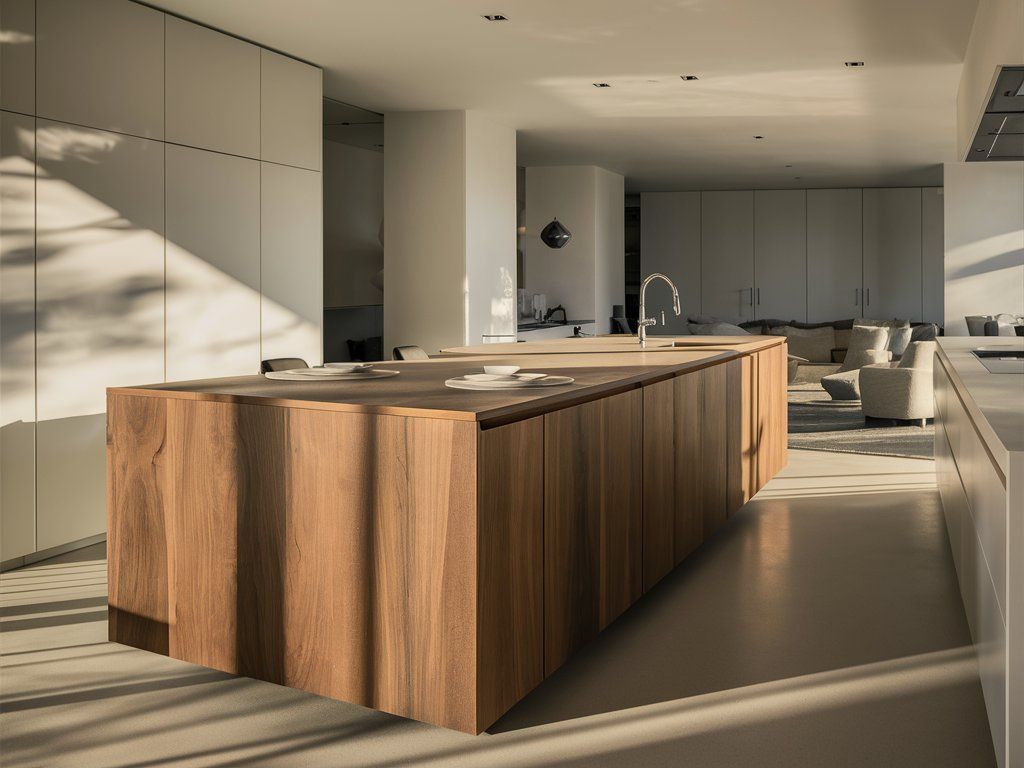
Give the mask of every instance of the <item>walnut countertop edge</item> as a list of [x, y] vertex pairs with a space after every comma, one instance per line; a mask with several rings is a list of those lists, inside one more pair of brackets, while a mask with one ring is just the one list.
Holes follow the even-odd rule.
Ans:
[[[426, 360], [378, 363], [379, 367], [401, 370], [400, 376], [363, 381], [289, 382], [268, 380], [260, 375], [240, 376], [107, 389], [108, 395], [125, 395], [385, 415], [479, 422], [483, 428], [523, 419], [707, 367], [780, 343], [781, 339], [765, 344], [744, 344], [741, 350], [723, 344], [722, 348], [633, 350], [613, 352], [529, 353], [530, 344], [517, 344], [516, 354], [463, 355]], [[524, 370], [572, 376], [577, 381], [569, 386], [516, 392], [466, 391], [444, 387], [445, 379], [480, 370], [484, 364], [514, 363]]]

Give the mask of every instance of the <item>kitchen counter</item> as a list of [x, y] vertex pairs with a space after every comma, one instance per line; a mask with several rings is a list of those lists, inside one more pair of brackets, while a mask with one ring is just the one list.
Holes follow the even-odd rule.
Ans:
[[[469, 733], [480, 733], [596, 636], [724, 525], [786, 462], [786, 360], [784, 339], [747, 337], [734, 346], [719, 338], [709, 347], [640, 349], [635, 340], [595, 339], [463, 348], [444, 358], [388, 363], [400, 376], [355, 382], [284, 382], [249, 376], [109, 389], [107, 415], [109, 638], [114, 641], [235, 674], [266, 680]], [[443, 380], [494, 363], [574, 376], [573, 386], [521, 392], [453, 390]]]
[[951, 552], [974, 645], [995, 752], [1000, 766], [1024, 766], [1024, 627], [1024, 373], [990, 373], [970, 351], [982, 346], [1024, 349], [1024, 340], [1010, 337], [949, 337], [939, 339], [934, 375], [936, 472]]

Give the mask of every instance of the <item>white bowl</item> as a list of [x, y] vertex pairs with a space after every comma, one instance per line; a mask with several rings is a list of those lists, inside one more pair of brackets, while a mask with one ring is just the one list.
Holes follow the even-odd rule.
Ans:
[[515, 365], [492, 365], [483, 367], [486, 374], [495, 375], [510, 376], [516, 373], [520, 370], [520, 367]]

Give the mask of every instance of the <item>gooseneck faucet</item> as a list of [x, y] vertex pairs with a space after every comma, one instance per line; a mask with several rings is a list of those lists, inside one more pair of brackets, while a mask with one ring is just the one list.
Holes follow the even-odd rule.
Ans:
[[645, 310], [645, 294], [648, 284], [653, 280], [659, 278], [663, 280], [668, 284], [672, 291], [673, 301], [673, 309], [676, 316], [679, 316], [681, 312], [678, 290], [672, 281], [665, 275], [661, 273], [652, 273], [643, 280], [640, 291], [640, 302], [638, 328], [638, 335], [640, 346], [646, 348], [646, 327], [657, 324], [656, 318], [647, 318]]

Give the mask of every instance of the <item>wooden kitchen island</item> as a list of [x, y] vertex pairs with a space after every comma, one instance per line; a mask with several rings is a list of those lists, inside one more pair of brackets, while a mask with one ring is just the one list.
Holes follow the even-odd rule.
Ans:
[[[481, 732], [594, 637], [727, 521], [786, 461], [786, 360], [784, 338], [709, 339], [715, 346], [675, 349], [659, 336], [642, 352], [633, 338], [610, 338], [448, 350], [448, 358], [384, 364], [401, 375], [362, 382], [281, 382], [253, 376], [109, 389], [107, 426], [109, 639], [224, 671], [266, 680], [466, 732]], [[576, 377], [573, 386], [523, 392], [471, 392], [445, 388], [443, 380], [501, 362]]]

